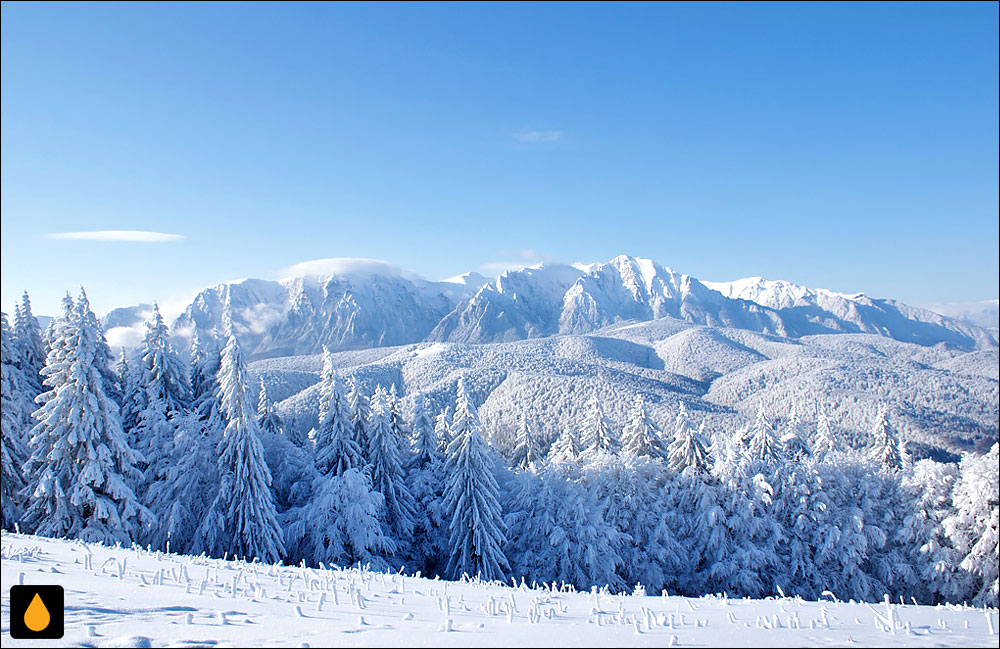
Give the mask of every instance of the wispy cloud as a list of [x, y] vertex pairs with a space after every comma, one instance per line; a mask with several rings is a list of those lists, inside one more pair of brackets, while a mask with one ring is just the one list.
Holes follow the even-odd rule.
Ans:
[[518, 141], [526, 143], [550, 143], [555, 142], [562, 138], [565, 132], [559, 130], [524, 130], [512, 134], [512, 137]]
[[176, 241], [185, 238], [179, 234], [134, 230], [105, 230], [103, 231], [93, 231], [50, 233], [45, 236], [50, 239], [71, 240], [108, 241], [155, 243]]
[[515, 250], [499, 251], [498, 256], [502, 258], [501, 260], [487, 262], [480, 265], [480, 269], [484, 271], [496, 273], [502, 272], [506, 270], [515, 270], [542, 263], [559, 262], [557, 258], [550, 254], [542, 253], [532, 249]]
[[379, 259], [338, 257], [313, 260], [301, 262], [278, 271], [278, 279], [286, 279], [307, 276], [352, 275], [378, 275], [394, 277], [401, 277], [415, 281], [423, 280], [419, 275]]

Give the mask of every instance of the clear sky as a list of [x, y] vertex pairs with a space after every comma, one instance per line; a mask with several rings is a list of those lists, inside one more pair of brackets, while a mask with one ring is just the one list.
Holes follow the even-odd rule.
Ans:
[[[296, 262], [329, 257], [379, 257], [431, 279], [543, 260], [598, 261], [623, 253], [645, 256], [701, 279], [724, 280], [753, 275], [919, 303], [996, 298], [998, 288], [998, 4], [974, 4], [440, 4], [59, 4], [2, 3], [2, 306], [8, 313], [23, 289], [30, 291], [38, 313], [54, 313], [61, 294], [84, 283], [97, 310], [141, 302], [177, 300], [213, 283], [243, 277], [272, 278]], [[150, 243], [51, 237], [54, 233], [136, 229], [181, 236]]]

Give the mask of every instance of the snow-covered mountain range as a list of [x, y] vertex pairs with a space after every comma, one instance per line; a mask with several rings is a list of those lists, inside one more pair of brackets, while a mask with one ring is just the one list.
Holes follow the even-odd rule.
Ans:
[[[791, 338], [828, 333], [869, 333], [923, 345], [945, 343], [968, 349], [996, 348], [996, 336], [986, 329], [888, 299], [874, 299], [863, 294], [847, 295], [803, 287], [788, 282], [751, 278], [725, 283], [703, 282], [646, 259], [621, 255], [607, 262], [581, 267], [559, 264], [545, 264], [505, 272], [491, 281], [473, 272], [435, 283], [372, 264], [330, 275], [294, 277], [278, 281], [250, 279], [215, 286], [200, 292], [174, 323], [176, 333], [221, 328], [227, 302], [241, 338], [253, 359], [317, 353], [325, 346], [335, 350], [352, 350], [429, 341], [475, 343], [505, 342], [563, 334], [585, 334], [613, 324], [670, 318], [697, 325], [728, 327]], [[115, 322], [109, 326], [123, 327], [128, 314], [147, 314], [148, 306], [115, 310]]]

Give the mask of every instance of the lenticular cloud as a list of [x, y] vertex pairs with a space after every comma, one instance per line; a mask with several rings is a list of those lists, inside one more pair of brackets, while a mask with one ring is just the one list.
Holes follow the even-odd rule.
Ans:
[[46, 238], [65, 240], [121, 241], [126, 242], [143, 242], [147, 243], [179, 241], [185, 237], [179, 234], [134, 230], [105, 230], [99, 231], [65, 232], [48, 234]]

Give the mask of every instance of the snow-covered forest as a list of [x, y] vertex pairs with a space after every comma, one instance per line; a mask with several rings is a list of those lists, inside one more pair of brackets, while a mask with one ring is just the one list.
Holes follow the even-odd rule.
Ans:
[[216, 336], [195, 331], [190, 350], [176, 350], [164, 319], [154, 310], [141, 346], [131, 354], [114, 355], [83, 291], [42, 332], [26, 295], [10, 323], [3, 315], [2, 384], [2, 527], [27, 533], [222, 557], [308, 565], [361, 565], [429, 576], [606, 587], [611, 591], [760, 597], [779, 594], [881, 601], [886, 594], [924, 603], [963, 602], [996, 606], [998, 594], [998, 446], [983, 455], [965, 453], [958, 464], [911, 459], [886, 409], [870, 419], [868, 438], [841, 435], [836, 421], [822, 410], [808, 424], [793, 411], [774, 423], [761, 405], [742, 426], [717, 430], [681, 405], [666, 419], [639, 395], [619, 422], [599, 398], [585, 405], [580, 420], [560, 431], [541, 431], [525, 413], [507, 413], [503, 420], [518, 422], [502, 435], [480, 417], [476, 395], [460, 379], [454, 402], [439, 410], [415, 392], [404, 402], [393, 384], [368, 389], [340, 375], [332, 354], [326, 352], [317, 397], [318, 423], [306, 434], [283, 422], [263, 380], [255, 386], [230, 319]]

